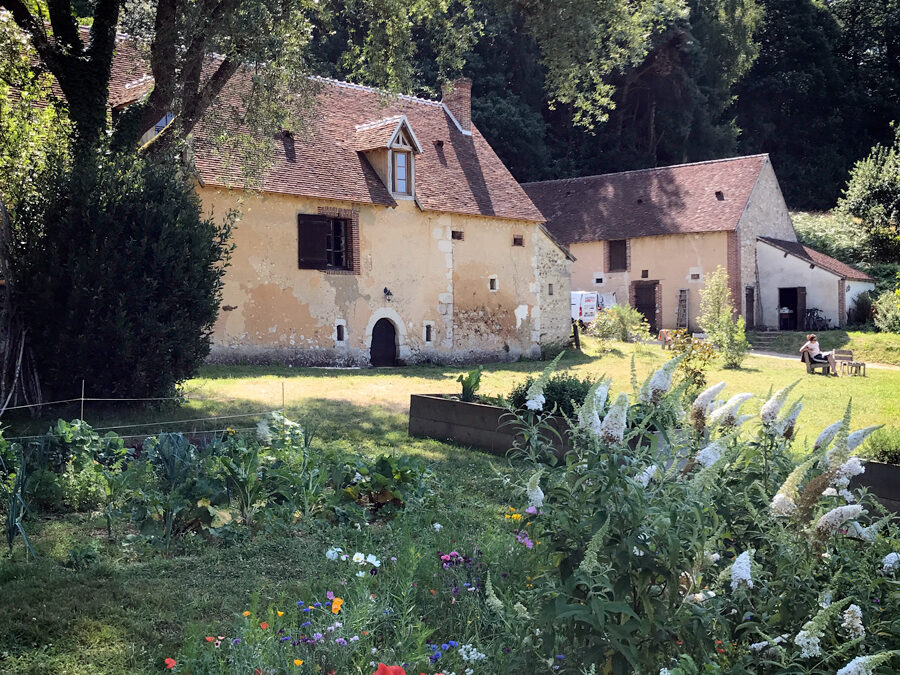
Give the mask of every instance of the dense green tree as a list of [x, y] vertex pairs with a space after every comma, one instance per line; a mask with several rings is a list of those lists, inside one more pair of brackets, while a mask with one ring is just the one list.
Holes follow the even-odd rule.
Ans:
[[900, 258], [900, 126], [895, 126], [894, 143], [889, 146], [879, 144], [873, 147], [868, 157], [855, 164], [845, 191], [839, 203], [839, 211], [853, 218], [861, 226], [860, 232], [865, 237], [866, 243], [864, 250], [869, 262], [880, 263], [896, 263]]
[[41, 190], [12, 209], [13, 241], [9, 258], [16, 308], [28, 329], [28, 343], [36, 358], [47, 395], [65, 397], [78, 394], [84, 379], [89, 393], [111, 397], [154, 397], [174, 395], [174, 387], [195, 372], [209, 350], [209, 335], [218, 312], [224, 269], [229, 253], [230, 216], [220, 224], [203, 215], [199, 199], [191, 184], [183, 179], [173, 158], [157, 157], [155, 162], [128, 152], [101, 157], [94, 165], [49, 170], [40, 179]]

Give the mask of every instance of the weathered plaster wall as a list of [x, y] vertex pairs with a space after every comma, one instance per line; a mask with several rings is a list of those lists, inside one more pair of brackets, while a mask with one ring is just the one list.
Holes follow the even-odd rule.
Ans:
[[[204, 188], [199, 191], [206, 210], [219, 214], [236, 207], [243, 214], [235, 232], [236, 248], [225, 279], [222, 308], [213, 336], [212, 360], [285, 361], [301, 364], [367, 365], [372, 331], [378, 318], [390, 318], [398, 331], [398, 357], [405, 363], [428, 361], [445, 362], [511, 358], [540, 351], [533, 339], [533, 325], [539, 325], [541, 299], [533, 287], [536, 224], [420, 211], [411, 200], [401, 201], [395, 209], [269, 194], [257, 195], [222, 189]], [[316, 213], [320, 206], [359, 211], [360, 275], [297, 268], [297, 213]], [[525, 247], [511, 247], [513, 234], [525, 234]], [[347, 339], [342, 344], [337, 341], [336, 324], [343, 324]], [[489, 291], [489, 276], [497, 276], [498, 291]], [[452, 230], [464, 231], [464, 241], [452, 240]], [[426, 325], [432, 325], [432, 342], [425, 342]]]
[[[790, 241], [796, 241], [797, 237], [772, 164], [767, 160], [764, 165], [737, 227], [738, 243], [738, 266], [740, 270], [740, 281], [732, 279], [732, 291], [741, 315], [746, 313], [744, 296], [747, 287], [754, 287], [757, 300], [755, 322], [745, 317], [750, 325], [762, 321], [760, 297], [766, 281], [762, 274], [758, 275], [756, 255], [758, 236], [765, 236]], [[771, 290], [766, 288], [767, 294], [771, 295]]]
[[[619, 304], [629, 303], [629, 286], [632, 281], [658, 281], [660, 285], [661, 317], [661, 328], [675, 327], [679, 289], [688, 289], [689, 328], [697, 331], [696, 319], [699, 307], [699, 291], [703, 286], [705, 275], [713, 273], [718, 265], [726, 266], [727, 250], [727, 232], [671, 235], [630, 239], [630, 269], [625, 272], [603, 272], [606, 242], [593, 242], [585, 244], [574, 244], [569, 248], [576, 260], [572, 265], [572, 290], [590, 290], [604, 293], [615, 292]], [[603, 284], [595, 284], [595, 278], [603, 278]], [[647, 278], [642, 278], [642, 271], [647, 269]], [[692, 275], [699, 275], [699, 279], [691, 279]]]
[[[532, 313], [532, 342], [537, 342], [544, 346], [558, 345], [567, 343], [571, 330], [571, 317], [569, 301], [571, 288], [571, 262], [562, 250], [539, 229], [534, 229], [535, 251], [533, 258], [534, 275], [539, 297], [539, 305]], [[553, 295], [549, 295], [551, 286]]]
[[842, 323], [839, 311], [839, 276], [818, 267], [811, 269], [809, 263], [782, 251], [764, 242], [758, 242], [757, 253], [760, 276], [763, 281], [758, 310], [761, 314], [764, 325], [770, 328], [778, 328], [778, 288], [807, 287], [806, 301], [807, 309], [818, 308], [833, 327]]

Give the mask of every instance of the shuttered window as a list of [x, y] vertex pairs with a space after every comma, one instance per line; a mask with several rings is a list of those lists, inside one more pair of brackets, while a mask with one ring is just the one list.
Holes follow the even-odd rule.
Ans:
[[611, 240], [608, 242], [609, 260], [609, 271], [627, 271], [627, 240]]
[[349, 270], [353, 259], [351, 248], [352, 240], [349, 236], [349, 220], [342, 218], [336, 218], [320, 215], [299, 214], [298, 219], [298, 268], [303, 269], [311, 269], [326, 270], [330, 269]]

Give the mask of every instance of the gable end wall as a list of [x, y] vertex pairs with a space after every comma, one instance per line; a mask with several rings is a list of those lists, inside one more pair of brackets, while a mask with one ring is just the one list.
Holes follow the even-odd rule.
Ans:
[[[789, 241], [797, 241], [797, 237], [771, 161], [767, 160], [764, 164], [737, 227], [738, 242], [737, 265], [740, 270], [740, 281], [732, 280], [732, 291], [736, 305], [742, 315], [745, 313], [744, 300], [745, 289], [752, 286], [755, 290], [755, 298], [761, 298], [760, 287], [760, 280], [757, 269], [757, 237], [766, 236]], [[762, 312], [757, 299], [756, 322], [745, 316], [749, 325], [762, 321]]]

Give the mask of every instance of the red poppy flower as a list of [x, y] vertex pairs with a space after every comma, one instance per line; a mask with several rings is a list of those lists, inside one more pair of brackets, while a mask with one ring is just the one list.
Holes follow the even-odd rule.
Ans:
[[212, 642], [214, 641], [214, 637], [210, 636], [208, 636], [204, 639], [208, 642]]
[[266, 622], [262, 622], [260, 625], [260, 628], [264, 630], [266, 630], [269, 626], [270, 625]]
[[400, 666], [388, 666], [382, 663], [378, 663], [378, 669], [372, 675], [406, 675], [405, 670]]
[[167, 670], [168, 669], [173, 669], [177, 664], [177, 662], [172, 658], [166, 658], [164, 661]]

